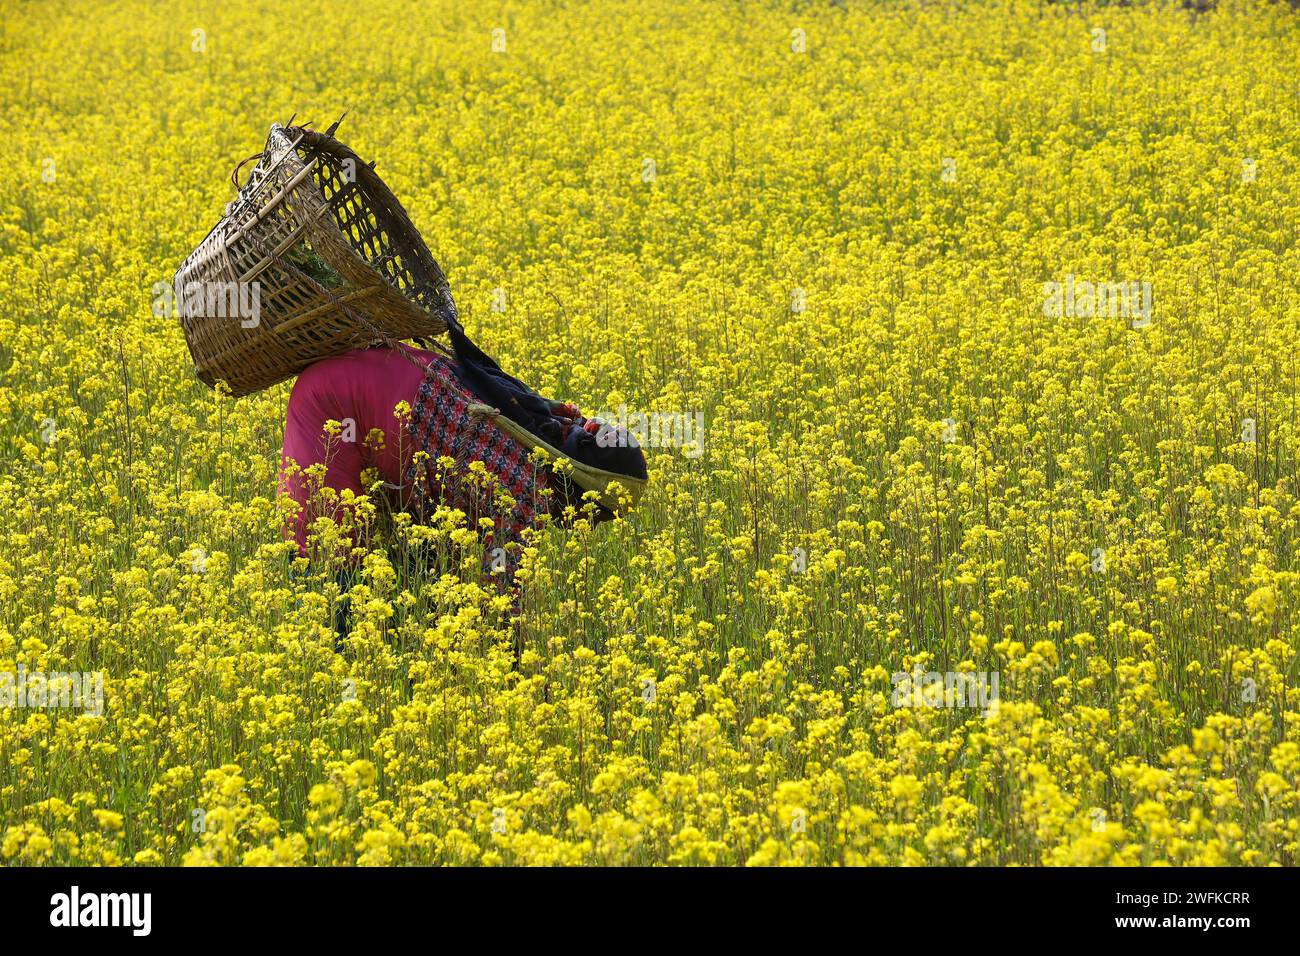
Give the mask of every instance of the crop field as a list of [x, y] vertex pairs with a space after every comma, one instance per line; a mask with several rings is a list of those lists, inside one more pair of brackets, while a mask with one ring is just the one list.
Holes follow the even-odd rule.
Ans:
[[[0, 132], [8, 171], [0, 195], [0, 865], [1295, 865], [1300, 844], [1300, 250], [1300, 12], [1285, 2], [1223, 0], [1201, 11], [1171, 3], [919, 2], [422, 2], [174, 3], [5, 0], [0, 34]], [[375, 528], [350, 591], [281, 536], [289, 505], [276, 491], [289, 382], [235, 400], [198, 382], [180, 325], [159, 292], [235, 196], [229, 172], [293, 115], [322, 129], [347, 112], [337, 135], [378, 168], [446, 273], [469, 334], [540, 392], [625, 422], [646, 449], [651, 482], [643, 500], [613, 521], [547, 528], [527, 543], [518, 608], [482, 577], [474, 530], [451, 519], [423, 528], [368, 501]], [[350, 638], [337, 647], [333, 619], [345, 597], [356, 616]], [[418, 544], [452, 557], [434, 572], [411, 561]], [[350, 531], [320, 520], [313, 540], [335, 542]]]

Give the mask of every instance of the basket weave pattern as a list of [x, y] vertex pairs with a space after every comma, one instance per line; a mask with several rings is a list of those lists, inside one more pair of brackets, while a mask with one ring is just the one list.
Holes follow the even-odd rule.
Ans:
[[[211, 386], [224, 380], [234, 397], [249, 394], [290, 378], [315, 361], [359, 348], [406, 338], [438, 335], [456, 311], [446, 279], [398, 201], [372, 168], [332, 135], [300, 127], [272, 127], [260, 161], [221, 221], [182, 264], [174, 279], [180, 319], [200, 380]], [[254, 322], [223, 313], [205, 289], [230, 284], [257, 284], [260, 311]]]

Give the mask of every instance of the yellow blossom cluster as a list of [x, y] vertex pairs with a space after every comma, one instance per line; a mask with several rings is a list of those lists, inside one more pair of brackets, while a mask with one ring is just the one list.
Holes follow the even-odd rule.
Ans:
[[[1295, 865], [1300, 844], [1300, 570], [1298, 143], [1300, 21], [1288, 4], [1227, 0], [1199, 12], [1171, 3], [602, 1], [485, 6], [442, 0], [214, 4], [72, 1], [15, 6], [0, 29], [0, 139], [6, 145], [0, 239], [0, 864]], [[372, 524], [352, 584], [283, 543], [276, 481], [288, 383], [233, 401], [196, 381], [182, 332], [155, 296], [232, 198], [229, 170], [292, 113], [323, 128], [348, 108], [339, 135], [379, 168], [447, 273], [471, 336], [543, 393], [645, 424], [651, 484], [641, 504], [609, 523], [550, 527], [527, 544], [518, 613], [480, 574], [474, 527], [446, 510], [419, 525], [365, 495], [355, 519]], [[102, 675], [102, 709], [58, 703], [53, 674]], [[344, 511], [311, 529], [321, 555], [355, 546]], [[353, 636], [337, 648], [334, 619], [346, 596]]]

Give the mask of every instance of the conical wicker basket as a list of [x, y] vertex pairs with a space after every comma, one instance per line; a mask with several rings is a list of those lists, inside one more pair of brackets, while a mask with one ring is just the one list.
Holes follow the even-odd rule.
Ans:
[[326, 132], [273, 125], [258, 163], [219, 223], [181, 265], [173, 280], [178, 312], [199, 379], [211, 386], [224, 380], [233, 396], [246, 395], [290, 378], [315, 361], [378, 343], [440, 334], [457, 314], [447, 281], [399, 202], [372, 168], [332, 135], [337, 123]]

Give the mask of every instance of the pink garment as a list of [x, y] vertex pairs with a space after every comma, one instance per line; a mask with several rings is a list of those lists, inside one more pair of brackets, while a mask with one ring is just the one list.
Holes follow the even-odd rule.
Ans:
[[[447, 361], [440, 354], [402, 345], [398, 347], [420, 363], [420, 367], [388, 348], [358, 350], [314, 363], [302, 372], [291, 391], [287, 409], [279, 488], [300, 504], [299, 515], [292, 530], [301, 554], [306, 555], [307, 526], [312, 517], [305, 506], [310, 492], [301, 474], [286, 474], [286, 464], [293, 459], [304, 471], [317, 463], [326, 463], [325, 485], [341, 492], [347, 488], [359, 496], [362, 492], [361, 473], [373, 466], [382, 480], [400, 487], [414, 451], [412, 436], [398, 423], [393, 410], [403, 400], [414, 407], [423, 376], [422, 366]], [[383, 449], [368, 448], [366, 440], [372, 428], [384, 432]], [[341, 421], [347, 433], [331, 437], [323, 431], [326, 421]]]

